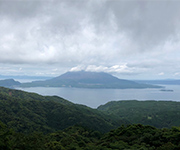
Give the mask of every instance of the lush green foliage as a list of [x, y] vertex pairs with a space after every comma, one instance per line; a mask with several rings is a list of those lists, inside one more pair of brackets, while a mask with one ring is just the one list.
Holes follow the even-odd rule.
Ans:
[[12, 129], [8, 129], [4, 124], [0, 123], [0, 149], [7, 150], [49, 150], [109, 150], [113, 149], [114, 150], [152, 150], [180, 150], [180, 127], [174, 127], [170, 129], [158, 129], [151, 126], [146, 126], [139, 124], [126, 126], [122, 126], [105, 134], [101, 134], [100, 132], [86, 129], [80, 126], [76, 126], [70, 127], [62, 131], [58, 131], [53, 133], [45, 134], [40, 133], [36, 132], [30, 134], [26, 134], [14, 132], [13, 133]]
[[78, 124], [89, 128], [103, 132], [106, 132], [122, 124], [126, 123], [126, 121], [120, 119], [118, 120], [114, 117], [110, 116], [91, 108], [81, 105], [74, 104], [56, 96], [52, 97], [48, 96], [41, 96], [37, 94], [24, 92], [17, 90], [8, 89], [4, 88], [0, 88], [0, 120], [4, 123], [10, 128], [12, 128], [19, 132], [29, 133], [35, 131], [40, 131], [46, 133], [67, 128], [67, 127]]
[[120, 118], [125, 118], [131, 122], [132, 123], [139, 123], [147, 125], [151, 125], [160, 128], [166, 127], [169, 128], [173, 126], [179, 126], [180, 124], [180, 104], [179, 102], [165, 101], [139, 101], [134, 100], [130, 101], [116, 101], [110, 102], [104, 105], [99, 106], [97, 109]]
[[[30, 93], [4, 88], [0, 88], [0, 149], [7, 150], [112, 150], [128, 150], [180, 150], [180, 123], [179, 119], [180, 109], [180, 103], [176, 102], [146, 101], [147, 102], [137, 101], [127, 101], [111, 102], [99, 107], [98, 110], [81, 105], [74, 104], [57, 96], [49, 97], [51, 96], [42, 96], [34, 93]], [[128, 123], [139, 123], [150, 124], [148, 125], [136, 124], [126, 125]], [[170, 128], [156, 128], [149, 125], [151, 124], [160, 127], [168, 127]], [[110, 130], [119, 126], [121, 127], [110, 131]], [[126, 122], [124, 118], [128, 119], [130, 122]], [[176, 125], [177, 127], [169, 127]]]
[[170, 129], [158, 129], [154, 127], [150, 126], [146, 126], [139, 124], [134, 125], [122, 126], [115, 130], [113, 130], [102, 137], [102, 138], [98, 144], [99, 145], [104, 146], [104, 148], [115, 149], [129, 149], [154, 150], [176, 150], [180, 149], [180, 128], [178, 127], [174, 127]]

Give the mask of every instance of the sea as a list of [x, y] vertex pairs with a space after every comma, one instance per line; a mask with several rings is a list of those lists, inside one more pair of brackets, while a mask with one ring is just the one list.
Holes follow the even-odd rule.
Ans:
[[55, 95], [61, 97], [74, 103], [79, 104], [85, 105], [92, 108], [96, 108], [101, 105], [102, 105], [110, 101], [129, 100], [137, 100], [144, 101], [148, 100], [167, 101], [180, 101], [180, 85], [160, 85], [166, 87], [162, 88], [157, 88], [137, 89], [96, 89], [78, 88], [74, 88], [54, 87], [41, 87], [21, 88], [17, 88], [17, 89], [29, 92], [37, 93], [41, 95], [48, 96], [53, 96]]

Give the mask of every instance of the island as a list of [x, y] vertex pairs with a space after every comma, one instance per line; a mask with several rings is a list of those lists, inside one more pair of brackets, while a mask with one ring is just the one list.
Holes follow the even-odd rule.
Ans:
[[122, 79], [120, 79], [110, 74], [103, 72], [92, 72], [82, 71], [78, 71], [76, 72], [67, 72], [57, 77], [43, 81], [35, 81], [27, 83], [23, 83], [22, 82], [21, 87], [66, 87], [85, 88], [102, 88], [119, 89], [123, 89], [134, 88], [138, 89], [147, 88], [162, 88], [161, 86], [148, 84], [140, 83], [138, 83], [134, 81]]

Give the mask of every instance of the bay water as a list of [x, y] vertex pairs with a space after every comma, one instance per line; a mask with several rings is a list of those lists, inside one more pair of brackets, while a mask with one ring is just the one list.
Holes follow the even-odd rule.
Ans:
[[55, 95], [61, 97], [70, 101], [74, 103], [81, 104], [85, 105], [92, 108], [97, 108], [97, 107], [106, 103], [110, 101], [127, 100], [153, 100], [176, 101], [180, 101], [180, 85], [165, 85], [165, 89], [169, 89], [174, 91], [160, 91], [162, 90], [157, 88], [151, 89], [153, 88], [143, 89], [95, 89], [77, 88], [73, 88], [53, 87], [39, 87], [23, 88], [19, 88], [17, 89], [29, 92], [37, 93], [41, 95], [46, 95], [51, 96]]

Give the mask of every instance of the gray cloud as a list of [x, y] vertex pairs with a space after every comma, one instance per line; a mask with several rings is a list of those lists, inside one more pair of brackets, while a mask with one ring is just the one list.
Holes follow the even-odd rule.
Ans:
[[36, 1], [32, 0], [34, 1], [24, 0], [25, 1], [19, 0], [6, 0], [8, 1], [3, 0], [1, 1], [0, 2], [0, 12], [1, 16], [9, 18], [15, 21], [17, 20], [18, 21], [23, 19], [27, 19], [36, 17], [38, 13], [40, 13], [38, 8], [40, 8], [38, 7], [42, 4], [41, 2], [43, 1]]
[[117, 3], [116, 1], [112, 2], [110, 0], [108, 5], [112, 6], [111, 9], [114, 14], [116, 18], [116, 22], [118, 26], [118, 30], [122, 30], [126, 32], [131, 36], [132, 40], [139, 42], [137, 43], [143, 45], [147, 46], [156, 45], [162, 42], [163, 42], [172, 36], [176, 36], [177, 32], [176, 32], [179, 27], [180, 12], [179, 5], [180, 7], [180, 2], [176, 1], [137, 1], [131, 2], [133, 1], [127, 1], [129, 2], [124, 1], [121, 3]]
[[[0, 44], [0, 60], [1, 66], [6, 65], [12, 68], [13, 64], [17, 64], [15, 68], [23, 68], [27, 67], [33, 70], [34, 64], [39, 65], [39, 73], [47, 74], [43, 70], [51, 72], [56, 68], [55, 74], [59, 74], [68, 70], [72, 70], [82, 66], [87, 70], [112, 72], [122, 74], [144, 75], [150, 73], [165, 75], [175, 74], [178, 78], [178, 69], [180, 41], [180, 1], [143, 1], [139, 0], [129, 1], [102, 0], [98, 1], [94, 0], [87, 1], [83, 0], [70, 0], [66, 1], [52, 0], [45, 1], [41, 0], [35, 1], [24, 0], [26, 1], [16, 0], [8, 1], [2, 0], [0, 3], [0, 31], [1, 35]], [[19, 73], [28, 73], [27, 69], [18, 70]], [[32, 71], [34, 75], [36, 71]]]

